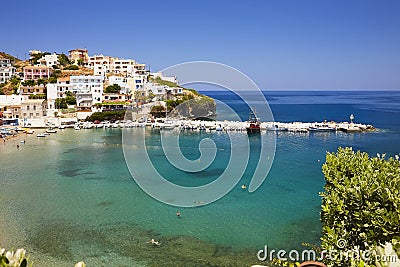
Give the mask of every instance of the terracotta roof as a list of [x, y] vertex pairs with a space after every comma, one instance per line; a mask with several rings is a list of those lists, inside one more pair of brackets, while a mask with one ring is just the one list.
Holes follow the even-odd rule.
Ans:
[[23, 68], [24, 70], [27, 69], [52, 69], [50, 67], [42, 66], [27, 66]]
[[67, 77], [61, 77], [56, 80], [59, 82], [66, 81], [70, 81], [70, 76], [65, 76]]

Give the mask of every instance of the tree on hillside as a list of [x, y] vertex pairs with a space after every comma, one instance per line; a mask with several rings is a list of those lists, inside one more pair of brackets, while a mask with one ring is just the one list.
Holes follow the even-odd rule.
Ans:
[[37, 64], [39, 59], [40, 59], [44, 56], [46, 55], [50, 55], [50, 53], [48, 52], [44, 52], [42, 53], [32, 54], [31, 57], [31, 59], [29, 60], [32, 65], [36, 65]]
[[55, 108], [58, 109], [66, 109], [67, 107], [66, 99], [62, 98], [57, 98], [55, 101]]
[[44, 85], [48, 82], [44, 79], [41, 78], [37, 80], [36, 83], [38, 85], [42, 85], [40, 84]]
[[63, 53], [59, 55], [58, 58], [60, 65], [65, 66], [70, 65], [71, 63], [68, 57]]
[[79, 70], [79, 67], [75, 65], [69, 65], [65, 67], [64, 66], [64, 70]]
[[27, 81], [23, 81], [21, 84], [24, 86], [34, 86], [35, 85], [35, 81], [33, 80], [25, 80]]
[[75, 105], [76, 103], [76, 99], [75, 95], [71, 92], [67, 91], [66, 94], [65, 100], [68, 105]]
[[106, 93], [119, 93], [121, 89], [121, 87], [119, 86], [120, 85], [115, 84], [107, 86], [105, 90], [103, 91]]

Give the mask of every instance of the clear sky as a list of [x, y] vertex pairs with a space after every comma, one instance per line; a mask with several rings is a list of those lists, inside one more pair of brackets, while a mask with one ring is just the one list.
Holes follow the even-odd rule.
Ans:
[[57, 1], [52, 0], [30, 1], [4, 1], [1, 5], [0, 23], [1, 27], [0, 50], [23, 59], [30, 49], [61, 53], [76, 48], [87, 48], [90, 55], [101, 53], [118, 57], [131, 58], [151, 66], [153, 72], [175, 64], [196, 60], [208, 60], [227, 64], [244, 72], [263, 89], [400, 89], [400, 0], [313, 0], [207, 1], [137, 1], [103, 0], [89, 1], [79, 0]]

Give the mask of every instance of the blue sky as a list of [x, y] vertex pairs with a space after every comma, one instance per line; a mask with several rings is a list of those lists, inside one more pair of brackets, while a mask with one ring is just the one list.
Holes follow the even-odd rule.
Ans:
[[31, 49], [54, 52], [66, 52], [71, 49], [84, 47], [88, 49], [90, 55], [101, 53], [117, 57], [132, 58], [151, 66], [152, 72], [172, 65], [192, 60], [208, 60], [227, 64], [245, 73], [264, 89], [400, 89], [400, 0], [333, 0], [219, 1], [84, 1], [80, 0], [56, 1], [43, 0], [36, 3], [29, 1], [7, 1], [2, 4], [0, 50], [22, 58]]

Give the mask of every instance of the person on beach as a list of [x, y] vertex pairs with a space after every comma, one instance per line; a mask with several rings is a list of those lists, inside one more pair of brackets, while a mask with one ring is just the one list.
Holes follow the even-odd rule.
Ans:
[[17, 149], [19, 149], [19, 145], [17, 143]]

